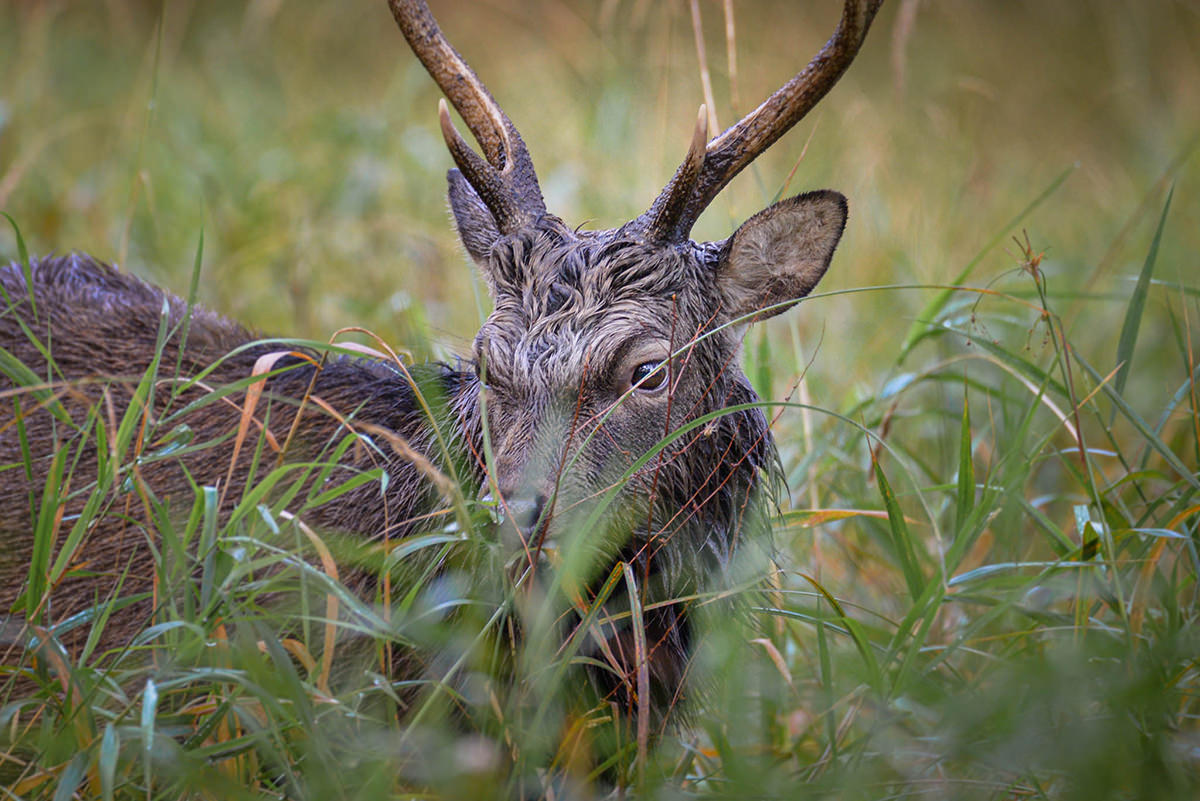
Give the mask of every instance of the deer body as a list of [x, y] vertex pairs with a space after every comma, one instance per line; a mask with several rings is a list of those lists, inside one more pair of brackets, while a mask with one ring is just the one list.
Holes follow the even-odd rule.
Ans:
[[[776, 455], [765, 416], [737, 360], [746, 324], [784, 310], [812, 290], [827, 268], [846, 222], [846, 200], [833, 191], [812, 192], [779, 202], [749, 219], [726, 241], [697, 243], [687, 238], [694, 221], [722, 187], [820, 99], [854, 57], [881, 0], [848, 0], [837, 32], [812, 64], [739, 124], [709, 143], [702, 110], [686, 160], [646, 213], [616, 230], [575, 230], [546, 210], [528, 152], [516, 129], [466, 63], [447, 43], [423, 2], [389, 1], [408, 42], [458, 110], [484, 151], [481, 157], [457, 134], [443, 103], [439, 119], [457, 168], [448, 174], [450, 206], [464, 247], [487, 281], [495, 305], [461, 370], [436, 364], [408, 371], [372, 358], [339, 357], [322, 363], [304, 354], [284, 357], [265, 385], [267, 429], [287, 462], [316, 459], [351, 432], [373, 434], [392, 447], [348, 447], [326, 481], [345, 481], [364, 470], [383, 468], [387, 483], [370, 482], [306, 513], [309, 526], [355, 533], [367, 542], [411, 534], [443, 500], [430, 471], [456, 471], [469, 490], [493, 499], [527, 555], [570, 531], [594, 544], [603, 564], [630, 562], [660, 599], [685, 597], [726, 565], [742, 533], [759, 528]], [[169, 331], [147, 415], [177, 415], [200, 443], [227, 438], [242, 420], [240, 394], [188, 407], [215, 387], [249, 382], [256, 362], [274, 348], [208, 310], [192, 310], [182, 351], [184, 301], [81, 255], [33, 263], [29, 285], [19, 264], [0, 269], [0, 281], [10, 301], [0, 316], [0, 344], [10, 356], [0, 390], [14, 399], [0, 407], [0, 464], [20, 465], [28, 450], [32, 468], [0, 471], [0, 615], [17, 602], [32, 554], [31, 525], [56, 452], [70, 447], [92, 408], [107, 426], [123, 418], [159, 344], [164, 307]], [[151, 594], [155, 555], [130, 508], [145, 502], [131, 496], [87, 534], [87, 567], [46, 592], [43, 618], [51, 624], [92, 605], [120, 575], [133, 590]], [[220, 486], [226, 514], [241, 496], [253, 460], [248, 448], [230, 470], [231, 444], [147, 460], [137, 470], [147, 494], [190, 500], [194, 486]], [[646, 614], [647, 655], [659, 699], [671, 697], [688, 657], [685, 603], [663, 603]], [[87, 444], [69, 453], [86, 477], [99, 473], [105, 455]], [[148, 600], [138, 614], [124, 611], [118, 631], [127, 637], [147, 620]], [[430, 391], [445, 400], [433, 421], [416, 393]], [[169, 387], [199, 376], [204, 378], [176, 397]], [[630, 647], [620, 671], [636, 672]], [[76, 513], [68, 497], [64, 520]]]
[[[23, 465], [22, 446], [37, 456], [30, 461], [31, 474], [12, 467], [0, 483], [0, 609], [7, 611], [23, 589], [32, 553], [31, 502], [35, 517], [54, 455], [64, 452], [79, 465], [72, 485], [62, 487], [64, 531], [79, 512], [97, 472], [96, 437], [86, 418], [95, 409], [110, 428], [126, 416], [137, 385], [151, 367], [164, 308], [167, 326], [175, 332], [164, 343], [152, 402], [145, 414], [190, 428], [190, 444], [201, 446], [213, 439], [228, 438], [238, 425], [244, 392], [186, 410], [206, 389], [195, 388], [171, 400], [171, 388], [207, 370], [202, 387], [221, 387], [251, 377], [258, 357], [278, 348], [262, 343], [242, 326], [202, 308], [193, 309], [181, 358], [179, 347], [186, 302], [86, 256], [74, 255], [32, 264], [32, 294], [19, 265], [0, 267], [0, 285], [15, 304], [0, 319], [0, 341], [7, 352], [50, 388], [67, 419], [58, 418], [9, 378], [0, 384], [21, 406], [7, 405], [0, 415], [0, 465]], [[413, 384], [381, 361], [341, 358], [317, 368], [303, 360], [268, 380], [270, 402], [255, 416], [268, 419], [273, 441], [282, 444], [303, 398], [310, 390], [349, 420], [369, 421], [439, 459], [429, 445], [431, 426], [413, 398]], [[124, 577], [123, 594], [150, 593], [154, 578], [154, 551], [146, 545], [145, 510], [127, 491], [128, 504], [116, 503], [89, 533], [75, 573], [49, 596], [46, 620], [60, 622], [91, 607]], [[332, 482], [381, 466], [389, 473], [389, 492], [380, 499], [377, 485], [361, 487], [339, 498], [340, 503], [314, 507], [311, 524], [372, 537], [405, 536], [418, 509], [433, 507], [437, 494], [412, 463], [389, 450], [369, 451], [349, 449]], [[239, 456], [239, 469], [229, 471], [229, 448], [200, 446], [189, 456], [145, 459], [137, 470], [151, 496], [190, 504], [194, 486], [223, 486], [226, 511], [242, 498], [252, 451]], [[444, 429], [469, 438], [477, 383], [471, 374], [434, 364], [415, 371], [426, 392], [436, 385], [463, 422]], [[314, 458], [349, 431], [334, 415], [310, 410], [304, 417], [292, 459]], [[149, 603], [125, 613], [110, 629], [109, 643], [125, 641], [149, 622]], [[66, 637], [67, 643], [82, 642], [85, 627]], [[119, 463], [132, 454], [103, 454]], [[39, 344], [53, 354], [51, 367]], [[144, 443], [142, 451], [153, 453], [154, 443]], [[18, 408], [23, 435], [17, 435]]]

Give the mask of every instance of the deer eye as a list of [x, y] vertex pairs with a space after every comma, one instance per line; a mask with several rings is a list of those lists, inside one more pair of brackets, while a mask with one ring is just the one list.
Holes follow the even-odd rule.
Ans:
[[653, 392], [659, 390], [666, 384], [667, 372], [665, 362], [657, 361], [650, 361], [639, 364], [635, 367], [631, 375], [630, 382], [634, 389], [645, 392]]

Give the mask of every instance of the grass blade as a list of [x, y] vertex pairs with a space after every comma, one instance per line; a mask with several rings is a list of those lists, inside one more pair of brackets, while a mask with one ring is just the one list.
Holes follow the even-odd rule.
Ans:
[[50, 561], [58, 529], [62, 516], [63, 505], [58, 492], [62, 484], [64, 467], [69, 452], [62, 447], [54, 456], [47, 474], [34, 534], [33, 550], [25, 599], [27, 620], [36, 621], [43, 608], [43, 593], [48, 590]]
[[144, 780], [147, 787], [151, 786], [154, 741], [159, 695], [157, 686], [152, 679], [148, 679], [145, 686], [140, 717], [140, 727], [142, 738]]
[[79, 751], [71, 760], [61, 774], [52, 801], [69, 801], [73, 798], [85, 775], [89, 757], [87, 751]]
[[898, 502], [877, 460], [873, 460], [874, 471], [885, 506], [888, 513], [889, 529], [896, 554], [900, 562], [903, 574], [911, 597], [915, 601], [921, 596], [924, 586], [924, 580], [921, 574], [913, 541]]
[[638, 782], [639, 786], [643, 784], [648, 751], [650, 714], [649, 703], [650, 692], [648, 650], [640, 596], [631, 565], [627, 562], [622, 564], [623, 573], [628, 590], [633, 631], [635, 658], [637, 669], [637, 691], [638, 695], [637, 726]]
[[[175, 376], [181, 376], [183, 358], [187, 343], [192, 319], [192, 313], [197, 301], [199, 281], [203, 259], [204, 245], [204, 232], [202, 227], [201, 229], [194, 258], [190, 284], [186, 302], [186, 310], [180, 325], [175, 370]], [[172, 397], [178, 394], [180, 385], [173, 385]]]
[[120, 742], [119, 734], [110, 722], [106, 727], [101, 741], [98, 760], [101, 794], [102, 801], [112, 801], [114, 794], [114, 785]]
[[956, 498], [955, 530], [960, 533], [973, 509], [975, 498], [975, 484], [973, 464], [969, 404], [965, 385], [964, 388], [963, 410], [960, 434], [958, 476]]
[[20, 230], [14, 219], [5, 212], [0, 212], [8, 221], [12, 227], [15, 235], [19, 259], [21, 266], [32, 310], [32, 315], [34, 322], [38, 320], [37, 308], [33, 290], [32, 271], [32, 264], [29, 258], [27, 248]]
[[[1169, 211], [1174, 191], [1173, 185], [1168, 193], [1160, 219], [1148, 253], [1129, 303], [1122, 328], [1117, 351], [1117, 363], [1119, 367], [1114, 383], [1115, 392], [1122, 395], [1132, 366], [1133, 351], [1137, 340], [1149, 287], [1157, 257], [1167, 215]], [[1115, 419], [1115, 407], [1109, 421]]]

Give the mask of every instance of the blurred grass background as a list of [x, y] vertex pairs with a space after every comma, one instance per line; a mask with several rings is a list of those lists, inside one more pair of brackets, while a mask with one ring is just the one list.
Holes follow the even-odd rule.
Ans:
[[[830, 186], [849, 195], [852, 219], [820, 296], [749, 334], [746, 368], [765, 398], [805, 400], [862, 424], [888, 442], [885, 452], [835, 416], [784, 408], [775, 426], [796, 511], [780, 529], [781, 563], [813, 576], [852, 609], [877, 647], [896, 637], [881, 670], [896, 672], [886, 693], [871, 668], [826, 645], [827, 624], [795, 626], [787, 616], [810, 601], [782, 601], [772, 646], [790, 675], [771, 724], [754, 730], [761, 754], [797, 759], [809, 787], [847, 797], [881, 797], [880, 781], [904, 777], [935, 797], [967, 797], [969, 784], [939, 784], [958, 759], [992, 766], [977, 797], [1187, 797], [1197, 772], [1194, 695], [1195, 496], [1152, 448], [1154, 439], [1196, 474], [1195, 388], [1200, 209], [1200, 5], [1190, 2], [890, 2], [883, 9], [856, 64], [816, 111], [732, 184], [695, 227], [696, 238], [723, 238], [788, 184], [791, 192]], [[489, 303], [454, 237], [444, 202], [447, 156], [436, 124], [437, 91], [406, 48], [383, 3], [292, 0], [67, 3], [0, 0], [0, 207], [16, 220], [32, 254], [84, 250], [184, 294], [203, 230], [202, 301], [262, 331], [319, 339], [356, 324], [428, 357], [464, 352]], [[684, 154], [702, 92], [690, 5], [682, 0], [502, 1], [432, 4], [447, 34], [491, 88], [529, 143], [549, 206], [570, 224], [617, 226], [647, 207]], [[839, 3], [734, 0], [736, 78], [730, 67], [722, 2], [698, 0], [719, 122], [727, 126], [807, 62], [836, 24]], [[1046, 298], [1077, 354], [1103, 376], [1116, 367], [1118, 340], [1171, 185], [1175, 186], [1123, 398], [1135, 414], [1119, 413], [1075, 365], [1093, 465], [1077, 471], [1061, 421], [1070, 400], [1042, 386], [1059, 411], [1042, 404], [1030, 364], [1065, 382], [1029, 266], [1044, 270]], [[1174, 530], [1169, 559], [1131, 536], [1105, 555], [1134, 578], [1153, 570], [1157, 589], [1123, 607], [1104, 589], [1120, 570], [1095, 579], [1032, 581], [1026, 573], [970, 574], [975, 567], [1082, 556], [1102, 528]], [[906, 513], [923, 570], [953, 598], [935, 615], [908, 593], [884, 523], [869, 518], [822, 523], [802, 509], [883, 509], [870, 456], [878, 455]], [[951, 566], [944, 557], [964, 523], [943, 506], [962, 474], [960, 427], [965, 383], [972, 398], [969, 445], [983, 509]], [[726, 784], [696, 785], [716, 792], [787, 795], [797, 773], [762, 772], [720, 750]], [[1058, 634], [1079, 641], [1090, 624], [1127, 633], [1127, 646], [1065, 654], [1040, 648]], [[821, 785], [842, 747], [856, 755], [859, 785]], [[929, 304], [971, 264], [964, 283], [997, 293], [955, 292], [941, 308]], [[903, 346], [931, 313], [944, 332]], [[939, 684], [914, 686], [905, 676], [914, 663]], [[9, 228], [0, 229], [0, 255], [17, 256]], [[782, 588], [799, 598], [813, 589], [798, 579]], [[899, 623], [911, 613], [927, 623], [920, 633]], [[1137, 414], [1158, 428], [1155, 438], [1138, 429]], [[1043, 764], [1050, 779], [1028, 779]]]

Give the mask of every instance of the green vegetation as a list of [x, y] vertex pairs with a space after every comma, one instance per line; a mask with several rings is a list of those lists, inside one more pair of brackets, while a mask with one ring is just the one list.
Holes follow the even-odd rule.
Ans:
[[[920, 4], [890, 0], [852, 70], [817, 111], [733, 184], [696, 227], [697, 237], [719, 238], [780, 193], [829, 185], [850, 196], [852, 221], [821, 292], [747, 337], [746, 371], [771, 407], [789, 489], [775, 527], [776, 569], [745, 593], [748, 620], [708, 620], [695, 680], [701, 699], [684, 727], [642, 743], [603, 706], [578, 711], [577, 677], [539, 640], [515, 650], [496, 629], [501, 610], [528, 624], [546, 613], [515, 592], [482, 533], [489, 510], [474, 506], [391, 553], [449, 561], [442, 576], [405, 576], [412, 593], [387, 620], [325, 561], [291, 555], [320, 541], [259, 500], [296, 479], [263, 469], [264, 490], [233, 520], [217, 519], [215, 490], [200, 487], [184, 519], [142, 497], [133, 501], [159, 524], [164, 597], [178, 598], [126, 654], [48, 657], [37, 689], [10, 680], [21, 655], [0, 649], [0, 798], [426, 798], [597, 797], [618, 783], [636, 798], [1192, 799], [1200, 795], [1200, 551], [1200, 279], [1200, 12], [1193, 4], [1160, 2]], [[426, 358], [462, 352], [487, 308], [486, 294], [455, 242], [443, 199], [447, 158], [436, 127], [436, 93], [379, 2], [182, 2], [0, 3], [0, 206], [17, 224], [0, 231], [0, 254], [19, 259], [17, 225], [30, 253], [83, 249], [187, 296], [199, 259], [199, 300], [257, 328], [321, 341], [354, 324]], [[681, 158], [702, 93], [687, 2], [531, 2], [434, 5], [450, 37], [488, 83], [528, 140], [551, 208], [572, 223], [612, 226], [644, 210]], [[719, 122], [726, 124], [791, 75], [832, 30], [836, 3], [736, 2], [737, 86], [727, 67], [721, 3], [701, 1]], [[79, 521], [55, 521], [54, 498], [76, 465], [64, 450], [29, 517], [40, 538], [31, 575], [54, 582]], [[395, 686], [380, 672], [389, 652], [416, 644], [437, 652], [441, 683]], [[84, 422], [107, 452], [134, 463], [133, 420]], [[115, 462], [93, 489], [92, 516], [137, 493]], [[353, 610], [359, 651], [330, 646], [327, 603]], [[287, 590], [310, 605], [286, 619], [272, 599]], [[168, 427], [144, 441], [172, 448]], [[105, 613], [77, 624], [103, 629]]]

